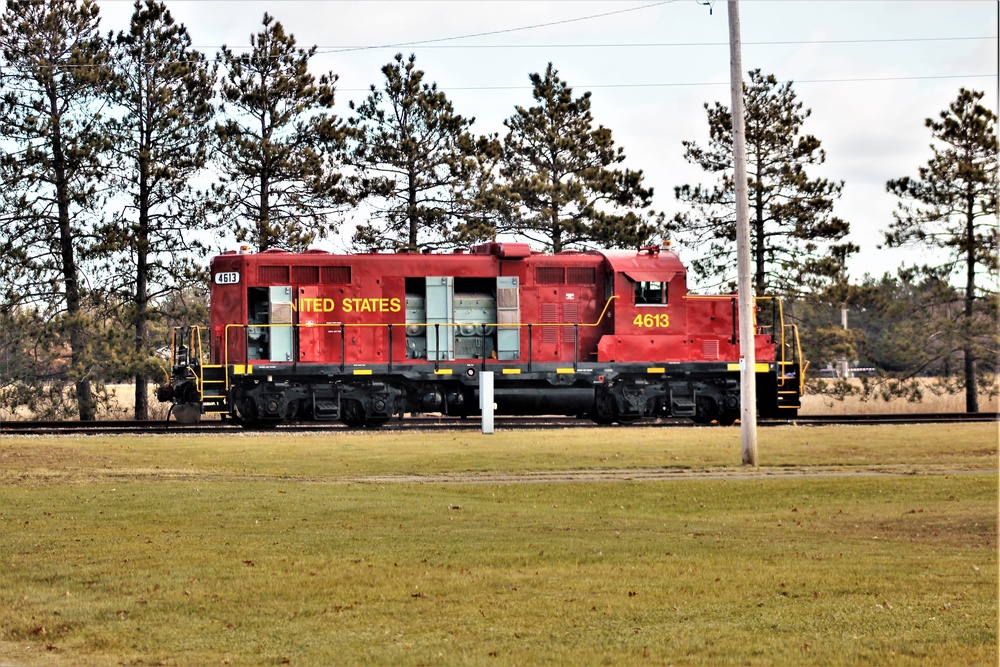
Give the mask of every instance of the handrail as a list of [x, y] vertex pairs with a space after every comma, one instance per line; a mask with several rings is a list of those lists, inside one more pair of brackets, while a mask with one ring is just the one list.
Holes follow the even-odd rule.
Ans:
[[[496, 323], [470, 322], [435, 323], [419, 322], [367, 322], [349, 323], [340, 321], [316, 323], [317, 322], [270, 324], [230, 323], [225, 325], [222, 345], [223, 363], [225, 370], [225, 386], [228, 391], [230, 383], [229, 370], [230, 329], [235, 328], [246, 330], [252, 327], [265, 329], [274, 328], [308, 329], [313, 328], [339, 328], [342, 346], [340, 363], [343, 371], [346, 360], [346, 352], [344, 344], [347, 328], [387, 328], [391, 334], [393, 326], [418, 327], [424, 328], [435, 327], [438, 332], [441, 326], [449, 328], [472, 327], [482, 327], [485, 335], [485, 328], [489, 327], [510, 329], [527, 327], [529, 335], [529, 367], [531, 362], [531, 335], [532, 327], [574, 327], [574, 357], [578, 357], [579, 343], [579, 327], [591, 328], [599, 326], [606, 316], [613, 301], [621, 297], [612, 294], [607, 300], [598, 318], [592, 323]], [[246, 351], [244, 347], [244, 363], [249, 364], [251, 360], [246, 357]], [[435, 370], [440, 366], [441, 359], [435, 359]], [[388, 363], [392, 363], [390, 346]], [[579, 360], [574, 358], [574, 368]], [[483, 364], [487, 363], [483, 357]]]
[[[393, 327], [398, 326], [427, 328], [433, 326], [439, 331], [441, 326], [449, 328], [470, 327], [480, 328], [485, 338], [486, 327], [528, 329], [528, 366], [530, 371], [533, 339], [532, 333], [533, 327], [574, 327], [574, 369], [579, 361], [579, 329], [599, 326], [607, 314], [612, 302], [621, 297], [612, 294], [607, 300], [597, 320], [591, 323], [494, 323], [472, 322], [435, 323], [417, 322], [366, 322], [350, 323], [342, 322], [265, 324], [231, 323], [225, 325], [222, 346], [222, 364], [226, 391], [230, 389], [230, 329], [237, 328], [245, 331], [252, 327], [265, 329], [278, 327], [295, 329], [326, 328], [338, 328], [341, 340], [341, 362], [342, 370], [346, 363], [346, 329], [351, 328], [387, 328], [391, 341]], [[775, 319], [769, 326], [778, 337], [776, 344], [780, 351], [778, 358], [779, 367], [799, 363], [799, 387], [800, 395], [804, 390], [804, 381], [809, 362], [802, 359], [801, 346], [797, 325], [784, 323], [783, 302], [779, 296], [759, 296], [754, 301], [774, 301], [778, 307]], [[186, 328], [189, 333], [189, 350], [194, 351], [190, 356], [198, 361], [198, 372], [194, 373], [199, 393], [203, 393], [204, 375], [202, 359], [203, 351], [202, 334], [206, 328], [195, 325], [188, 327], [174, 327], [171, 339], [174, 365], [177, 365], [177, 335]], [[733, 295], [688, 295], [683, 298], [727, 301], [733, 299]], [[778, 372], [778, 384], [783, 386], [787, 380], [782, 372]], [[247, 358], [245, 342], [243, 364], [250, 364], [252, 360]], [[389, 354], [389, 366], [393, 364], [391, 344]], [[435, 369], [440, 365], [441, 359], [435, 359]], [[486, 369], [487, 359], [484, 355], [482, 365]], [[758, 326], [759, 333], [769, 327]]]
[[[777, 306], [777, 311], [773, 316], [773, 320], [770, 327], [773, 331], [772, 336], [777, 335], [778, 339], [775, 343], [779, 351], [778, 360], [779, 367], [799, 363], [799, 391], [800, 395], [804, 392], [805, 380], [805, 374], [810, 362], [802, 359], [801, 344], [797, 325], [784, 323], [783, 301], [781, 297], [767, 295], [754, 297], [754, 305], [761, 301], [770, 301]], [[734, 299], [736, 295], [685, 295], [683, 299], [727, 301]], [[783, 372], [778, 372], [778, 386], [784, 386], [788, 381]], [[759, 333], [763, 333], [766, 327], [758, 325], [755, 309], [755, 330]], [[793, 347], [791, 360], [786, 356], [789, 345]], [[790, 331], [791, 342], [786, 337], [786, 328]]]
[[[171, 332], [171, 362], [172, 367], [183, 366], [189, 372], [194, 379], [199, 398], [204, 396], [204, 369], [203, 358], [204, 352], [202, 334], [205, 329], [197, 324], [190, 326], [174, 327]], [[187, 359], [179, 359], [178, 351], [183, 348], [187, 351]], [[182, 335], [186, 330], [187, 340], [178, 341], [178, 333]], [[197, 365], [197, 370], [191, 367]], [[194, 365], [191, 360], [196, 361]]]

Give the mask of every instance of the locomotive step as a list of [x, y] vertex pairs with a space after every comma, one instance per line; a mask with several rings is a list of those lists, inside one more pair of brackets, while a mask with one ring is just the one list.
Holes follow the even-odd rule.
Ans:
[[694, 401], [683, 398], [674, 398], [671, 402], [671, 414], [675, 417], [690, 417], [696, 415], [696, 405]]
[[327, 399], [317, 399], [314, 395], [313, 400], [313, 416], [316, 421], [335, 421], [340, 419], [340, 408], [339, 401]]

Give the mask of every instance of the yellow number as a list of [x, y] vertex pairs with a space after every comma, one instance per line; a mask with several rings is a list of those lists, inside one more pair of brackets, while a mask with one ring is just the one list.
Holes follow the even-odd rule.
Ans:
[[638, 314], [633, 321], [633, 325], [640, 328], [669, 328], [669, 314], [659, 314], [647, 313], [645, 314]]

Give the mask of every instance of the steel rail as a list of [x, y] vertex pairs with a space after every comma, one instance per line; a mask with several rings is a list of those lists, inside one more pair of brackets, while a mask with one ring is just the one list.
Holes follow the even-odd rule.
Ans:
[[[269, 428], [245, 429], [231, 422], [216, 420], [207, 420], [191, 425], [159, 421], [0, 421], [0, 435], [49, 435], [68, 434], [91, 435], [140, 434], [173, 434], [184, 435], [212, 433], [274, 432], [278, 433], [340, 431], [390, 432], [416, 430], [479, 430], [480, 423], [479, 417], [419, 416], [389, 422], [377, 429], [353, 429], [340, 423], [304, 423], [281, 425]], [[967, 422], [999, 422], [1000, 414], [989, 412], [974, 413], [928, 413], [803, 416], [786, 419], [759, 419], [758, 424], [766, 427], [787, 425], [806, 426], [848, 425], [937, 424]], [[620, 428], [618, 425], [600, 426], [584, 418], [538, 416], [534, 417], [505, 417], [496, 419], [495, 426], [499, 429], [539, 430], [557, 428]], [[683, 418], [650, 419], [625, 426], [644, 428], [695, 426], [689, 419]], [[704, 429], [717, 426], [704, 424]]]

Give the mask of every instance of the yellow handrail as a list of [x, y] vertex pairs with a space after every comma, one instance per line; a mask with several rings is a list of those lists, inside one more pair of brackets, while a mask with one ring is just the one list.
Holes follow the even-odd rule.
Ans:
[[[472, 327], [518, 328], [529, 327], [598, 327], [604, 319], [613, 301], [619, 299], [619, 295], [613, 295], [607, 299], [603, 309], [594, 323], [493, 323], [471, 322], [433, 323], [402, 322], [398, 323], [347, 323], [343, 322], [264, 324], [232, 323], [225, 325], [224, 333], [222, 366], [224, 370], [224, 384], [227, 391], [230, 387], [229, 341], [231, 328], [246, 329], [252, 327], [264, 329], [282, 327], [293, 328], [340, 328], [342, 332], [349, 328], [383, 328], [393, 326], [418, 327], [426, 328], [443, 326], [449, 328]], [[800, 363], [799, 392], [803, 393], [805, 374], [810, 362], [802, 360], [801, 346], [797, 325], [784, 323], [783, 303], [780, 297], [763, 296], [756, 297], [755, 301], [776, 301], [778, 309], [776, 322], [771, 325], [778, 333], [780, 353], [778, 366], [784, 366], [795, 362], [786, 359], [786, 328], [791, 330], [790, 337], [794, 345], [794, 359]], [[198, 362], [199, 372], [194, 374], [200, 396], [203, 392], [204, 377], [202, 367], [202, 333], [205, 329], [197, 325], [189, 328], [190, 332], [189, 348]], [[732, 300], [736, 295], [686, 295], [687, 299], [722, 300]], [[176, 337], [179, 327], [175, 327], [172, 333], [172, 347], [176, 366]], [[778, 385], [784, 385], [786, 380], [783, 373], [778, 373]], [[246, 358], [245, 363], [251, 362]]]

